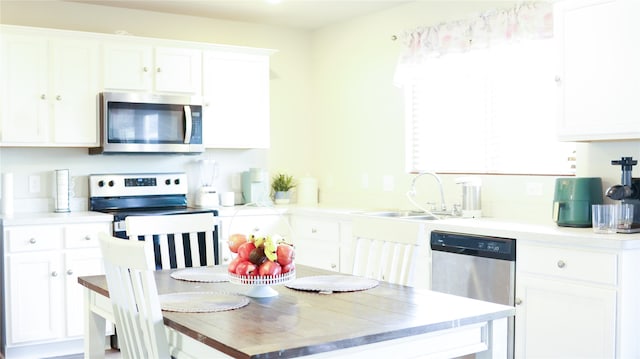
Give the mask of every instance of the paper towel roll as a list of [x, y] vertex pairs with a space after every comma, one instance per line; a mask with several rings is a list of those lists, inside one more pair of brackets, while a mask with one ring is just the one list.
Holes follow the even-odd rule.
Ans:
[[298, 180], [297, 189], [297, 204], [302, 205], [318, 205], [318, 183], [316, 179], [311, 177], [303, 177]]
[[2, 199], [2, 213], [5, 215], [12, 215], [14, 206], [13, 202], [14, 198], [13, 185], [13, 173], [2, 173], [2, 187], [1, 191]]
[[70, 211], [69, 184], [69, 169], [61, 169], [59, 170], [55, 170], [55, 189], [56, 191], [54, 201], [55, 202], [54, 211], [63, 213]]

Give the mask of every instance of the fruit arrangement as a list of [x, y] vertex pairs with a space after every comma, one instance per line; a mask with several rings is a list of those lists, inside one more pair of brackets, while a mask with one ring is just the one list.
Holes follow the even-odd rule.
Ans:
[[238, 255], [228, 264], [228, 272], [234, 274], [241, 276], [249, 276], [272, 277], [286, 274], [295, 270], [294, 260], [295, 252], [293, 245], [288, 243], [280, 236], [261, 236], [253, 234], [249, 236], [242, 234], [232, 234], [229, 238], [228, 243], [230, 251]]

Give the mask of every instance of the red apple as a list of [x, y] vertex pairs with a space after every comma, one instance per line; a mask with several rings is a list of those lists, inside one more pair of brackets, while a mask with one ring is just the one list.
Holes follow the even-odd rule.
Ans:
[[261, 276], [275, 276], [281, 274], [282, 269], [280, 265], [276, 262], [269, 261], [267, 260], [259, 266], [258, 270], [258, 274]]
[[237, 255], [228, 265], [228, 272], [232, 273], [236, 273], [236, 271], [237, 265], [243, 260], [238, 256]]
[[277, 246], [276, 252], [277, 256], [277, 261], [281, 266], [285, 266], [293, 262], [295, 255], [293, 245], [282, 243]]
[[247, 242], [247, 238], [246, 235], [237, 233], [229, 236], [228, 242], [229, 248], [233, 253], [237, 253], [239, 246]]
[[256, 265], [252, 263], [247, 260], [241, 260], [236, 267], [236, 274], [243, 276], [246, 276], [257, 275], [257, 269]]
[[249, 260], [250, 253], [256, 248], [254, 244], [255, 243], [248, 242], [241, 244], [238, 248], [238, 256], [245, 260]]
[[289, 272], [293, 270], [295, 270], [295, 264], [292, 262], [284, 266], [282, 266], [282, 272], [280, 273], [284, 274]]

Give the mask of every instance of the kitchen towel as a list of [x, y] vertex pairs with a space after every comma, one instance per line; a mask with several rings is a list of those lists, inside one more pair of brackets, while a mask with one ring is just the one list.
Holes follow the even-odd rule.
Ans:
[[12, 215], [14, 206], [13, 202], [14, 198], [13, 187], [13, 173], [2, 173], [2, 188], [1, 192], [2, 200], [2, 213], [5, 215]]

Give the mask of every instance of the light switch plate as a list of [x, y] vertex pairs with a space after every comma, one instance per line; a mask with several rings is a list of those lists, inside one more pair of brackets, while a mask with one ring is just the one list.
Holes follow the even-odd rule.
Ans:
[[41, 191], [41, 187], [40, 176], [36, 175], [30, 175], [29, 178], [29, 192], [32, 193], [38, 193]]

